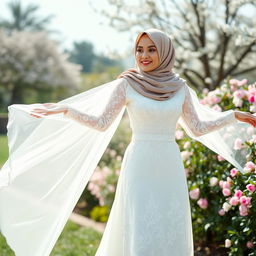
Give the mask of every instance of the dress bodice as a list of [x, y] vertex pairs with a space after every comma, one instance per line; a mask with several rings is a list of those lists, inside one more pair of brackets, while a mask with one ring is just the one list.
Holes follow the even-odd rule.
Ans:
[[155, 135], [157, 136], [159, 135], [173, 137], [174, 139], [176, 124], [182, 112], [182, 105], [184, 101], [185, 96], [184, 87], [182, 87], [177, 91], [173, 97], [169, 99], [164, 101], [160, 101], [149, 98], [144, 96], [139, 93], [129, 85], [128, 85], [126, 89], [126, 95], [127, 111], [129, 116], [130, 122], [130, 126], [132, 130], [134, 136], [140, 136], [148, 134], [151, 136]]

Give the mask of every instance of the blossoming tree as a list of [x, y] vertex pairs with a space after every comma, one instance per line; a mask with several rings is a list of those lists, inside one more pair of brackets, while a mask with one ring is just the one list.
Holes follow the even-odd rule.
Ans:
[[59, 51], [57, 43], [49, 39], [45, 32], [16, 31], [9, 35], [0, 30], [0, 86], [4, 88], [4, 92], [10, 94], [8, 105], [15, 103], [22, 103], [23, 99], [24, 89], [29, 88], [33, 88], [39, 91], [48, 88], [67, 88], [71, 90], [77, 88], [79, 82], [80, 72], [80, 66], [72, 63], [67, 60], [68, 56]]
[[[111, 7], [108, 9], [104, 7], [101, 11], [109, 21], [111, 26], [115, 27], [120, 31], [128, 31], [135, 30], [137, 32], [150, 26], [161, 29], [170, 34], [174, 42], [176, 50], [176, 66], [179, 71], [191, 85], [201, 88], [207, 87], [212, 90], [217, 86], [226, 78], [230, 76], [234, 77], [248, 73], [256, 70], [255, 60], [256, 58], [256, 22], [255, 18], [256, 10], [256, 2], [251, 0], [239, 0], [235, 1], [227, 0], [218, 0], [214, 1], [204, 0], [161, 0], [157, 1], [151, 0], [144, 0], [137, 2], [125, 0], [106, 0]], [[92, 2], [96, 4], [97, 0]]]

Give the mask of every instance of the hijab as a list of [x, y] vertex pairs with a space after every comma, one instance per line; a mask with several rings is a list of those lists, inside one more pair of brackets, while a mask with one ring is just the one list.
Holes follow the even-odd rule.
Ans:
[[157, 29], [151, 28], [139, 33], [136, 39], [135, 44], [135, 50], [134, 54], [136, 54], [137, 45], [142, 35], [146, 34], [152, 40], [156, 47], [159, 57], [160, 64], [157, 68], [151, 71], [145, 72], [140, 69], [136, 62], [135, 68], [129, 69], [120, 74], [118, 78], [124, 77], [135, 90], [144, 96], [157, 100], [161, 101], [166, 100], [174, 96], [175, 92], [180, 89], [180, 87], [184, 86], [186, 80], [180, 78], [178, 74], [174, 73], [172, 70], [174, 65], [175, 59], [175, 50], [171, 38], [165, 33]]

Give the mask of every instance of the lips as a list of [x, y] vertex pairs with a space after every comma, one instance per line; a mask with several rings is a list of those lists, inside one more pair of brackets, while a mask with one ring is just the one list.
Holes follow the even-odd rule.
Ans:
[[148, 65], [153, 62], [151, 61], [142, 61], [140, 62], [144, 65]]

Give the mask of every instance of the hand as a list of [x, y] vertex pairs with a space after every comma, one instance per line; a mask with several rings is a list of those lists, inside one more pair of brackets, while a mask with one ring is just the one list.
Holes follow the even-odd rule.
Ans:
[[252, 114], [248, 112], [238, 111], [234, 111], [235, 113], [236, 120], [237, 118], [239, 121], [246, 122], [250, 124], [255, 127], [256, 127], [256, 116], [255, 116]]
[[[37, 108], [33, 109], [30, 113], [30, 115], [35, 117], [37, 118], [41, 118], [43, 114], [44, 116], [53, 114], [64, 113], [64, 115], [67, 111], [67, 105], [63, 104], [53, 103], [45, 103], [40, 105], [42, 105], [42, 108]], [[37, 115], [38, 114], [40, 115]]]

